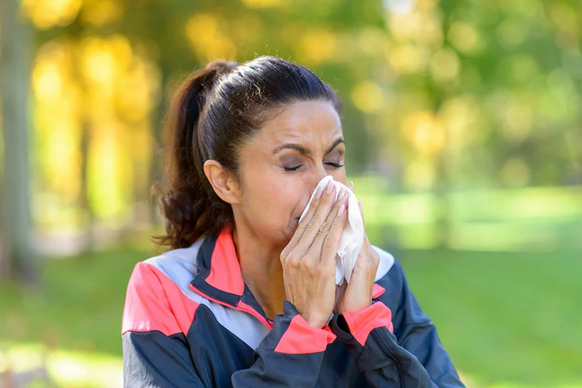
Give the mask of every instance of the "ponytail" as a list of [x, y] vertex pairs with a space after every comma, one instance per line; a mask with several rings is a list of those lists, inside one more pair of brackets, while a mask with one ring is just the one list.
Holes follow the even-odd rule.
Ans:
[[204, 68], [193, 73], [180, 87], [172, 99], [166, 124], [167, 146], [166, 176], [168, 180], [168, 190], [163, 190], [159, 183], [154, 184], [151, 194], [160, 194], [159, 205], [165, 219], [166, 235], [153, 237], [154, 241], [160, 245], [169, 245], [172, 249], [188, 247], [209, 232], [217, 232], [233, 220], [232, 207], [218, 197], [204, 174], [203, 165], [209, 156], [200, 131], [200, 118], [207, 96], [220, 76], [231, 71], [236, 67], [236, 63], [218, 60], [210, 63]]

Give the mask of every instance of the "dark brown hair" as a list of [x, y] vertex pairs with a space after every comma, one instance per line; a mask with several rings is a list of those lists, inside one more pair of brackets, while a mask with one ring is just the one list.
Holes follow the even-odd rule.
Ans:
[[231, 205], [221, 200], [214, 191], [203, 170], [204, 161], [214, 159], [238, 178], [238, 150], [272, 117], [283, 108], [295, 102], [303, 101], [322, 100], [331, 102], [341, 116], [342, 103], [334, 90], [308, 69], [277, 57], [263, 56], [240, 65], [222, 60], [216, 60], [189, 76], [176, 93], [171, 103], [166, 126], [167, 145], [166, 154], [167, 163], [166, 170], [167, 187], [163, 190], [159, 184], [154, 185], [153, 191], [161, 194], [159, 205], [165, 221], [167, 235], [154, 237], [154, 241], [161, 245], [169, 245], [172, 249], [188, 247], [202, 237], [210, 233], [215, 234], [234, 221]]

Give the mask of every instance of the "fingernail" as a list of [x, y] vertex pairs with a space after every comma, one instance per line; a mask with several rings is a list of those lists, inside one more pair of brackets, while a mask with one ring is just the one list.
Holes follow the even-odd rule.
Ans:
[[320, 199], [324, 190], [323, 188], [319, 187], [317, 188], [316, 189], [316, 195], [315, 195], [317, 199]]
[[353, 181], [351, 181], [350, 184], [351, 189], [353, 190], [354, 184], [353, 186]]
[[344, 198], [346, 194], [346, 189], [342, 188], [340, 188], [340, 192], [338, 198], [338, 200], [340, 200]]
[[344, 213], [345, 209], [345, 205], [343, 203], [340, 207], [339, 211], [338, 212], [338, 216], [340, 216]]
[[332, 181], [330, 181], [327, 186], [327, 191], [326, 191], [328, 194], [332, 192], [334, 187], [335, 187], [335, 186]]

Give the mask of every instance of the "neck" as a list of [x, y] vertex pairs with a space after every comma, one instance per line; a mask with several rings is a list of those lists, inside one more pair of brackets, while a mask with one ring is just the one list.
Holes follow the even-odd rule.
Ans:
[[243, 280], [251, 291], [269, 319], [273, 319], [275, 315], [283, 313], [283, 303], [285, 299], [285, 292], [280, 255], [283, 248], [271, 246], [264, 243], [264, 239], [251, 232], [251, 229], [240, 225], [237, 227], [233, 224], [233, 240], [239, 261], [241, 269]]

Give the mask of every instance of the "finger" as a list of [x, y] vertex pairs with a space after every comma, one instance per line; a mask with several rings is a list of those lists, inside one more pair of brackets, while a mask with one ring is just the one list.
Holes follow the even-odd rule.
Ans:
[[334, 313], [338, 314], [338, 305], [342, 299], [345, 293], [345, 291], [347, 287], [347, 282], [343, 282], [341, 286], [336, 286], [336, 295], [334, 307]]
[[[342, 188], [337, 200], [328, 216], [326, 220], [321, 226], [319, 231], [310, 247], [310, 252], [314, 253], [314, 256], [321, 257], [322, 248], [326, 240], [334, 227], [337, 228], [339, 227], [336, 219], [346, 213], [348, 196], [347, 192]], [[340, 232], [340, 239], [341, 237], [341, 231], [343, 231], [343, 226]], [[341, 210], [342, 214], [339, 214]], [[339, 245], [339, 239], [338, 241], [338, 247]]]
[[324, 228], [329, 228], [325, 223], [330, 212], [333, 208], [334, 204], [336, 201], [336, 186], [331, 180], [323, 193], [320, 200], [310, 220], [304, 224], [301, 236], [294, 248], [295, 249], [302, 253], [307, 252], [323, 225]]
[[298, 243], [301, 239], [309, 221], [311, 220], [321, 200], [321, 197], [326, 188], [327, 187], [316, 187], [310, 206], [305, 216], [302, 218], [289, 243], [285, 248], [283, 252], [289, 251], [293, 250]]
[[[329, 231], [321, 243], [321, 254], [320, 254], [322, 265], [325, 267], [334, 265], [341, 237], [347, 221], [347, 195], [343, 200], [336, 214], [331, 227]], [[318, 245], [315, 249], [319, 249]]]

